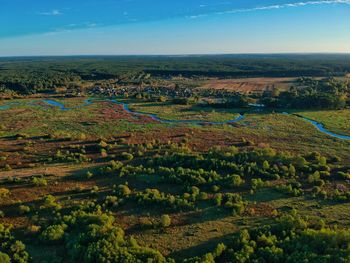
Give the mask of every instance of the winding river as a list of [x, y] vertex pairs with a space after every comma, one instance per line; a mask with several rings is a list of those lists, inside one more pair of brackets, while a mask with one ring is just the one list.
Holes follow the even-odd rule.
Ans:
[[[58, 101], [49, 99], [40, 100], [50, 106], [56, 107], [63, 111], [78, 109], [87, 106], [91, 104], [95, 101], [97, 102], [104, 101], [108, 101], [122, 106], [124, 111], [137, 116], [147, 116], [154, 120], [158, 122], [165, 123], [177, 123], [205, 125], [206, 124], [215, 125], [230, 124], [238, 122], [244, 119], [245, 117], [242, 113], [234, 119], [221, 122], [216, 122], [197, 120], [170, 120], [161, 118], [154, 114], [145, 113], [134, 111], [129, 108], [128, 104], [120, 102], [114, 99], [103, 100], [90, 98], [85, 100], [83, 104], [78, 106], [72, 107], [67, 107]], [[323, 124], [319, 123], [315, 121], [296, 114], [291, 115], [301, 118], [306, 121], [313, 125], [317, 130], [329, 136], [343, 140], [350, 140], [350, 136], [334, 133], [326, 129]], [[0, 110], [7, 110], [16, 105], [22, 105], [18, 102], [11, 102], [0, 106]], [[29, 102], [25, 105], [39, 105], [34, 102]], [[290, 115], [288, 112], [282, 112], [286, 115]]]

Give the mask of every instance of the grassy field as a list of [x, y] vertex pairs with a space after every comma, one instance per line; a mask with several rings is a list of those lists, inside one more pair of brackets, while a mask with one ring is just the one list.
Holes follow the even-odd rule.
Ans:
[[301, 111], [295, 112], [303, 116], [311, 119], [321, 123], [329, 130], [333, 132], [345, 135], [350, 135], [350, 109], [346, 109], [342, 110], [332, 110], [326, 111], [328, 110], [316, 111]]
[[170, 102], [166, 103], [153, 103], [155, 102], [147, 103], [141, 102], [137, 103], [133, 102], [128, 106], [134, 111], [148, 113], [156, 115], [162, 119], [169, 120], [193, 120], [219, 122], [224, 122], [236, 118], [242, 110], [240, 109], [218, 109], [188, 105], [175, 105]]

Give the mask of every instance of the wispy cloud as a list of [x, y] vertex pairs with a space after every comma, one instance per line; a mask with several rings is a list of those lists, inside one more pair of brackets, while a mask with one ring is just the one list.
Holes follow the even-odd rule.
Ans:
[[63, 14], [60, 10], [56, 9], [49, 11], [41, 12], [37, 13], [40, 15], [51, 16], [56, 16], [63, 15]]
[[[271, 10], [278, 9], [294, 8], [301, 7], [316, 5], [318, 5], [345, 4], [350, 5], [350, 0], [319, 0], [317, 1], [311, 1], [297, 2], [284, 4], [272, 5], [253, 7], [254, 8], [233, 9], [214, 13], [214, 15], [219, 15], [230, 14], [241, 13], [257, 11]], [[190, 16], [187, 18], [194, 19], [210, 15], [211, 14], [198, 14], [200, 15]]]

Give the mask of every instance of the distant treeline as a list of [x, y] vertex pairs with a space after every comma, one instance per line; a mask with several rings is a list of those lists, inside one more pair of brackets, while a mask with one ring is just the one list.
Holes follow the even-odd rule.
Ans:
[[99, 81], [112, 79], [124, 82], [140, 80], [140, 76], [149, 74], [153, 77], [169, 78], [174, 76], [195, 77], [213, 77], [226, 78], [249, 77], [291, 77], [314, 76], [328, 77], [346, 75], [350, 70], [350, 55], [230, 55], [196, 56], [133, 56], [81, 57], [52, 57], [30, 58], [0, 58], [0, 90], [7, 89], [22, 94], [50, 91], [57, 87], [63, 86], [83, 80]]

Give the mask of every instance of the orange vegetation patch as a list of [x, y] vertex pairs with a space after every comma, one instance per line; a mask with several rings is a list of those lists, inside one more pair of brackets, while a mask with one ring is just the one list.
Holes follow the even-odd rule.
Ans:
[[202, 86], [201, 88], [206, 89], [215, 89], [219, 90], [221, 89], [238, 92], [245, 93], [257, 93], [262, 92], [267, 90], [271, 90], [274, 88], [278, 88], [282, 90], [286, 90], [293, 85], [295, 78], [248, 78], [244, 79], [237, 79], [215, 80], [211, 80]]

